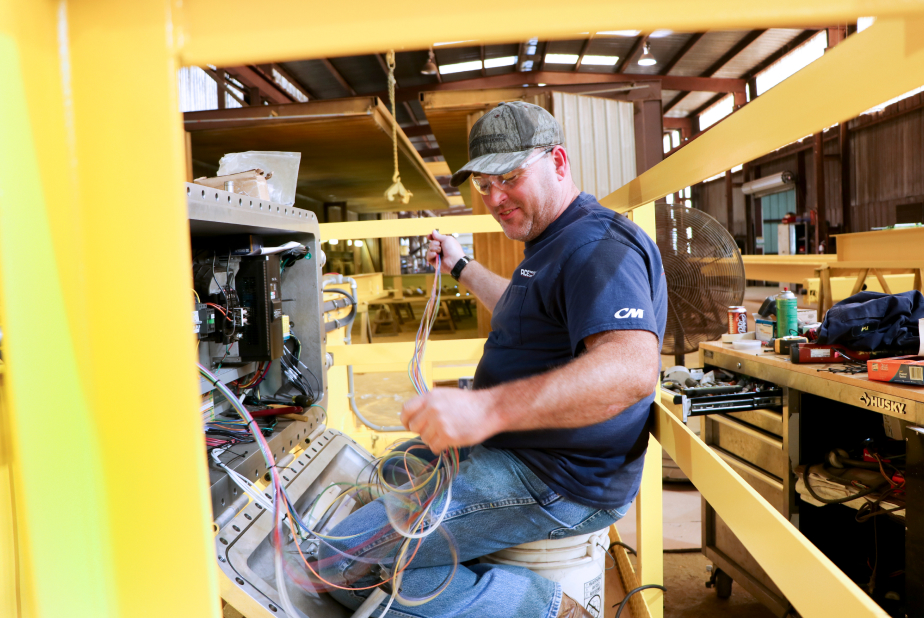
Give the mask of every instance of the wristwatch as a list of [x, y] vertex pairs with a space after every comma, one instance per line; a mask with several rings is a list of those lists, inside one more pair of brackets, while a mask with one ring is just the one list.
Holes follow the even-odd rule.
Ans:
[[450, 274], [454, 280], [459, 281], [459, 277], [460, 277], [463, 270], [469, 262], [470, 260], [464, 256], [459, 259], [453, 267]]

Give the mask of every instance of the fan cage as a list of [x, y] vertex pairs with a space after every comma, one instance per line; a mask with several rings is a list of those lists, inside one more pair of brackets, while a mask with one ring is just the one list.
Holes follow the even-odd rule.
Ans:
[[698, 350], [699, 343], [718, 339], [727, 329], [727, 311], [730, 306], [740, 306], [744, 299], [745, 273], [740, 251], [733, 237], [719, 221], [702, 211], [681, 205], [658, 204], [656, 208], [656, 237], [664, 268], [668, 295], [667, 321], [662, 350], [663, 354], [681, 355]]

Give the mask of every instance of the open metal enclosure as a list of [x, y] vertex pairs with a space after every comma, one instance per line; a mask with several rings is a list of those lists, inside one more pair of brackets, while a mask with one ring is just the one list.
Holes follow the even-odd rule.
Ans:
[[[255, 503], [250, 503], [218, 531], [214, 542], [221, 573], [222, 596], [236, 609], [251, 618], [258, 616], [287, 616], [280, 603], [274, 567], [274, 550], [271, 538], [274, 525], [274, 515]], [[336, 483], [354, 484], [373, 457], [349, 437], [332, 430], [322, 430], [313, 434], [302, 443], [304, 450], [280, 472], [283, 483], [302, 519], [308, 521], [309, 511], [317, 497]], [[304, 590], [287, 579], [287, 592], [295, 608], [310, 618], [344, 618], [352, 613], [328, 595]], [[308, 540], [300, 544], [302, 551], [309, 560], [318, 552], [317, 541]], [[347, 515], [339, 509], [330, 517], [337, 518]], [[333, 526], [333, 522], [320, 521], [319, 527]]]
[[[187, 182], [186, 189], [190, 234], [193, 245], [204, 239], [245, 234], [261, 235], [268, 245], [280, 245], [290, 241], [299, 242], [308, 248], [311, 258], [297, 261], [282, 274], [281, 285], [283, 308], [303, 344], [302, 361], [319, 382], [322, 394], [321, 404], [326, 403], [327, 385], [325, 354], [326, 337], [321, 312], [321, 258], [318, 222], [313, 212]], [[312, 423], [280, 421], [275, 432], [268, 440], [275, 457], [282, 457], [295, 445], [317, 429], [323, 420], [316, 414]], [[262, 456], [253, 445], [236, 449], [237, 454], [227, 453], [221, 457], [225, 463], [249, 479], [257, 480], [267, 472]], [[223, 472], [213, 467], [209, 471], [213, 516], [218, 517], [238, 499], [239, 491]], [[258, 364], [234, 362], [233, 352], [216, 373], [223, 382], [228, 383], [253, 373]], [[199, 362], [207, 367], [225, 354], [226, 348], [223, 344], [203, 341], [198, 348]], [[279, 363], [274, 363], [264, 381], [270, 393], [282, 386]], [[204, 379], [199, 379], [200, 394], [206, 395], [213, 387]], [[217, 398], [214, 402], [216, 414], [229, 408], [226, 402]]]

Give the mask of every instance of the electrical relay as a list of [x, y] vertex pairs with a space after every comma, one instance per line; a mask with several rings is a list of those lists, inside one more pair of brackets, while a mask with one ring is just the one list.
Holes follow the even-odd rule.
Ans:
[[196, 303], [194, 311], [192, 313], [194, 332], [200, 340], [208, 339], [215, 330], [215, 311], [203, 303]]

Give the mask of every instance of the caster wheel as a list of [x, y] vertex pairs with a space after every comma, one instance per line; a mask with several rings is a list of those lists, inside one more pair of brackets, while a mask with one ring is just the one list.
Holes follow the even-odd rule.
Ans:
[[715, 583], [716, 595], [721, 599], [726, 599], [731, 596], [733, 579], [729, 575], [719, 569], [716, 574]]

